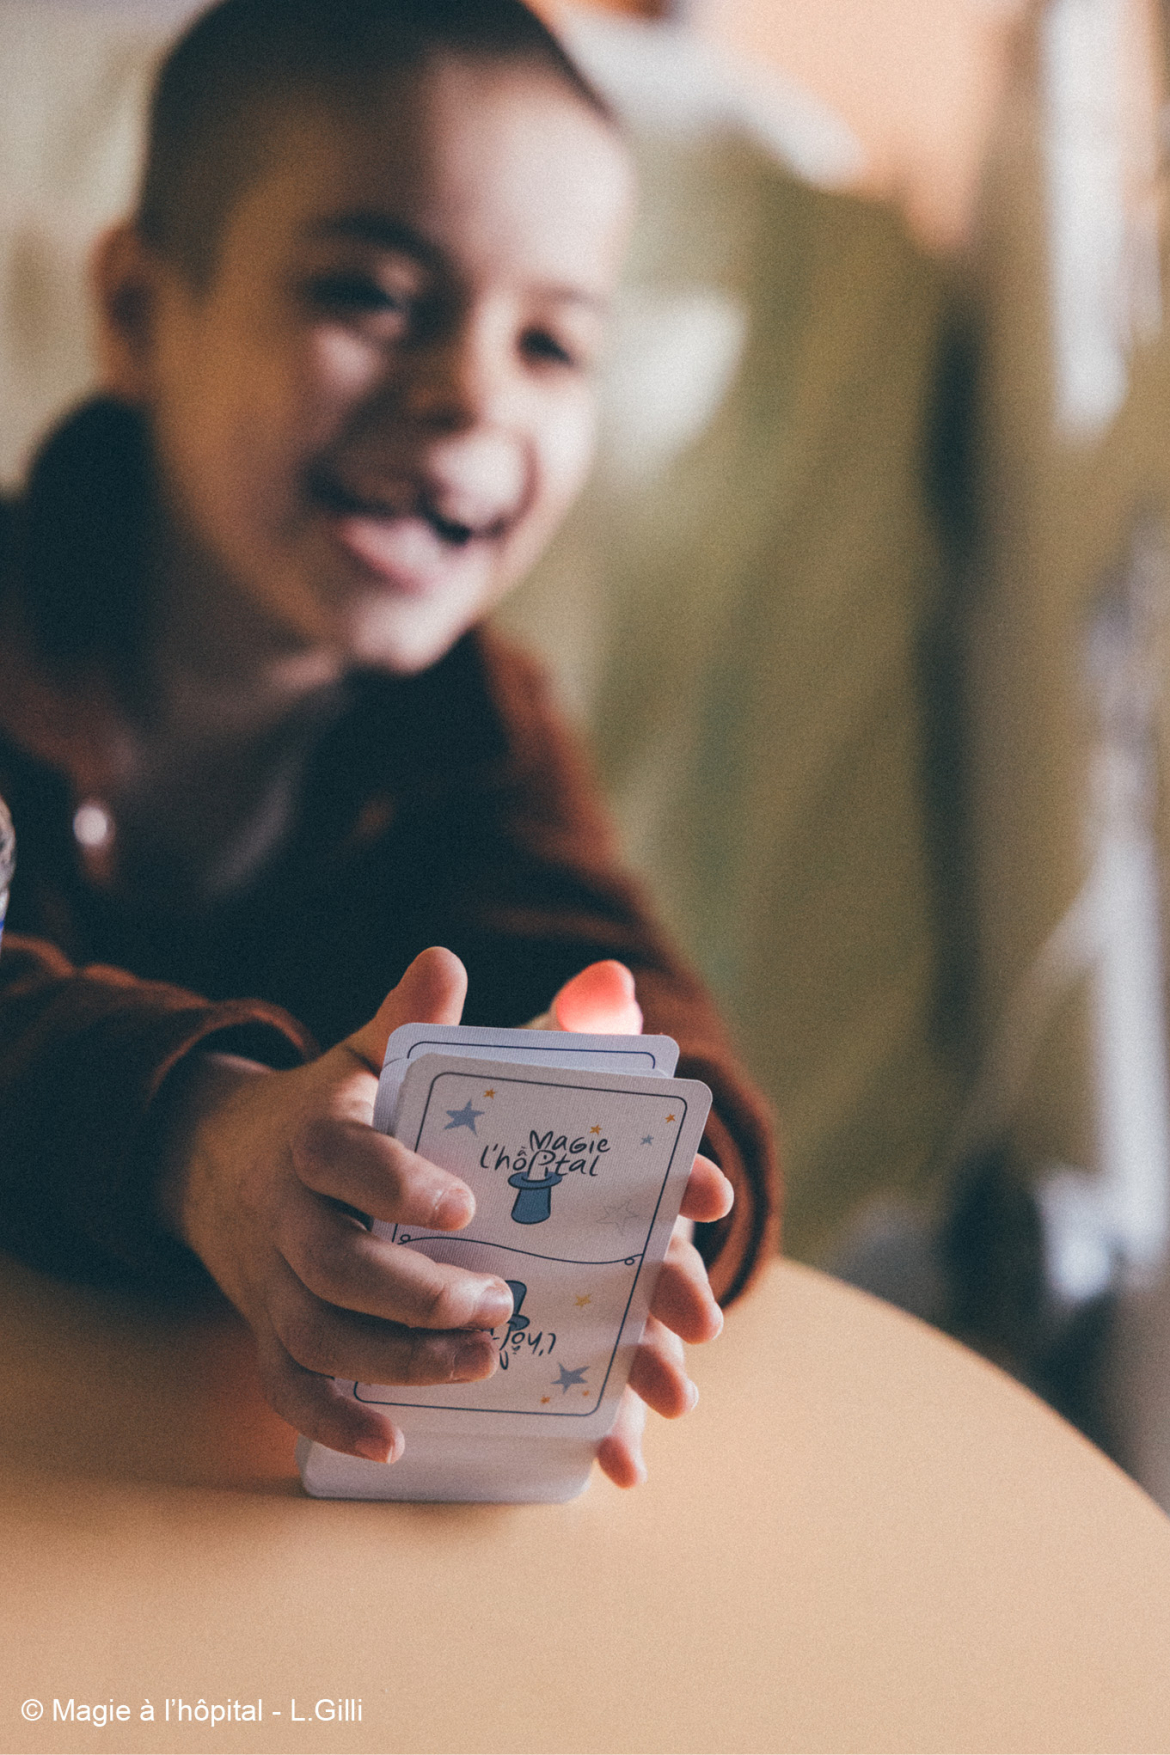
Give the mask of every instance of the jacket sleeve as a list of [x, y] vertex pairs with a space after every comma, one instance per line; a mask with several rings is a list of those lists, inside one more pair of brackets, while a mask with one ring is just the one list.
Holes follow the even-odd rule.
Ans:
[[[679, 1075], [706, 1081], [714, 1097], [704, 1148], [734, 1183], [736, 1204], [726, 1220], [699, 1228], [698, 1241], [718, 1299], [726, 1304], [742, 1292], [778, 1245], [779, 1185], [769, 1108], [737, 1062], [725, 1030], [701, 982], [655, 923], [641, 888], [621, 867], [612, 827], [582, 749], [551, 704], [542, 671], [530, 657], [492, 636], [482, 636], [487, 676], [507, 753], [481, 788], [474, 809], [474, 863], [467, 864], [462, 895], [444, 904], [463, 925], [464, 938], [455, 944], [472, 970], [470, 1022], [518, 1023], [545, 1010], [560, 983], [592, 961], [614, 956], [632, 969], [647, 1031], [672, 1035], [680, 1046]], [[519, 992], [529, 1007], [525, 1017], [511, 1012]]]
[[157, 1219], [149, 1138], [151, 1100], [179, 1058], [200, 1046], [239, 1052], [278, 1067], [296, 1064], [313, 1050], [308, 1034], [279, 1008], [248, 1000], [212, 1004], [176, 987], [142, 981], [108, 966], [75, 967], [46, 940], [6, 934], [0, 944], [0, 1243], [40, 1268], [91, 1280], [172, 1286], [205, 1277], [195, 1257], [165, 1233]]

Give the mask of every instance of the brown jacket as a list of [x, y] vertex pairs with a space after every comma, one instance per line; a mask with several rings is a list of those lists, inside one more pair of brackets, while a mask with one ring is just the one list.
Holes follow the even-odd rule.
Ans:
[[123, 685], [139, 584], [135, 549], [148, 467], [138, 423], [109, 404], [92, 404], [58, 432], [36, 464], [25, 500], [7, 510], [0, 531], [0, 787], [17, 825], [18, 867], [0, 960], [0, 1242], [52, 1272], [173, 1284], [202, 1271], [156, 1224], [149, 1139], [151, 1101], [169, 1070], [196, 1046], [230, 1048], [274, 1065], [292, 1064], [364, 1023], [418, 949], [443, 942], [462, 957], [471, 978], [465, 1022], [515, 1025], [545, 1009], [558, 985], [588, 962], [612, 955], [633, 968], [647, 1028], [677, 1037], [682, 1075], [706, 1079], [715, 1094], [707, 1145], [736, 1185], [734, 1213], [700, 1237], [718, 1297], [733, 1299], [775, 1243], [777, 1188], [765, 1107], [737, 1067], [708, 996], [653, 923], [637, 886], [617, 867], [611, 831], [580, 752], [551, 708], [534, 664], [487, 632], [477, 630], [420, 677], [353, 676], [344, 709], [315, 742], [287, 837], [254, 877], [219, 903], [192, 910], [123, 892], [71, 833], [77, 803], [101, 779], [93, 728]]

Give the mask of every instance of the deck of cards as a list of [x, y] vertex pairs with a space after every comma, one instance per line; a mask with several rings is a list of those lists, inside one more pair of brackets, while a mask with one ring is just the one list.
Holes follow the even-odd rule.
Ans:
[[475, 1193], [478, 1208], [467, 1227], [455, 1233], [376, 1223], [374, 1229], [393, 1244], [505, 1279], [514, 1295], [512, 1316], [492, 1333], [499, 1347], [499, 1369], [484, 1381], [428, 1388], [346, 1382], [343, 1392], [386, 1409], [406, 1436], [406, 1452], [395, 1465], [373, 1464], [301, 1439], [297, 1456], [306, 1490], [315, 1496], [428, 1501], [557, 1501], [575, 1497], [586, 1485], [597, 1446], [612, 1426], [710, 1107], [707, 1085], [673, 1077], [678, 1050], [671, 1038], [413, 1024], [398, 1029], [389, 1040], [376, 1100], [374, 1125], [465, 1180]]

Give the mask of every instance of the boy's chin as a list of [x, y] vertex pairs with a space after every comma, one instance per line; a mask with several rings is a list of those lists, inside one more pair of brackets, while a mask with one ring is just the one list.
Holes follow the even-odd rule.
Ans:
[[341, 642], [349, 663], [356, 668], [381, 670], [390, 674], [406, 676], [417, 674], [439, 661], [478, 618], [477, 609], [462, 613], [451, 607], [393, 604], [377, 601], [360, 603], [348, 618]]

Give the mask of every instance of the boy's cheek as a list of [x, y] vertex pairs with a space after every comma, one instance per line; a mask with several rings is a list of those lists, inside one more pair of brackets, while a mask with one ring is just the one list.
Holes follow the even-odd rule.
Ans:
[[554, 424], [547, 445], [550, 470], [561, 485], [560, 490], [565, 502], [561, 510], [566, 510], [579, 493], [590, 470], [596, 449], [598, 430], [598, 391], [592, 376], [581, 384]]
[[509, 589], [538, 558], [585, 486], [595, 455], [598, 423], [595, 393], [591, 384], [563, 403], [541, 437], [538, 464], [538, 488], [530, 514], [516, 534], [504, 567], [509, 576], [504, 589]]

